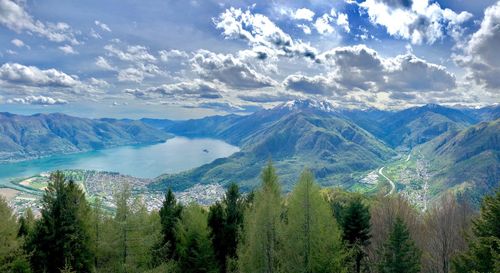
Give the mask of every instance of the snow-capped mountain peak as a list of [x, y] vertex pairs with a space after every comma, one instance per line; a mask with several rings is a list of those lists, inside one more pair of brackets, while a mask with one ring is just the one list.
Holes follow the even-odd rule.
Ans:
[[337, 111], [334, 106], [334, 105], [329, 102], [309, 99], [295, 99], [297, 100], [293, 100], [285, 102], [281, 104], [276, 107], [277, 109], [300, 110], [313, 110], [325, 112], [335, 112]]

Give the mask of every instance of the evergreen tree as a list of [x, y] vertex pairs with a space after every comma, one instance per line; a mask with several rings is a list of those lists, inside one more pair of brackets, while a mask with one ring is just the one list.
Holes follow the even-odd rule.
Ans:
[[93, 254], [91, 250], [91, 244], [89, 220], [90, 207], [81, 188], [72, 181], [66, 181], [62, 172], [57, 171], [51, 175], [49, 184], [42, 199], [43, 207], [41, 211], [41, 218], [36, 224], [32, 235], [27, 239], [26, 247], [31, 256], [32, 269], [36, 272], [58, 273], [63, 269], [68, 267], [78, 272], [91, 272], [93, 265]]
[[351, 198], [342, 213], [342, 220], [341, 224], [343, 233], [343, 239], [347, 244], [351, 251], [354, 260], [355, 272], [359, 273], [361, 270], [362, 261], [366, 255], [364, 248], [370, 244], [370, 214], [368, 206], [364, 205], [362, 199], [358, 196], [355, 197]]
[[131, 212], [127, 226], [128, 228], [128, 233], [129, 243], [128, 248], [129, 254], [128, 263], [130, 270], [127, 272], [140, 272], [153, 266], [152, 259], [150, 251], [157, 242], [159, 237], [161, 228], [159, 216], [155, 213], [149, 213], [144, 202], [139, 198], [135, 198], [131, 205]]
[[[110, 213], [102, 212], [102, 216], [98, 217], [94, 215], [94, 221], [98, 220], [100, 224], [92, 222], [93, 236], [95, 242], [94, 246], [96, 258], [94, 262], [96, 265], [97, 272], [121, 272], [124, 270], [123, 257], [123, 235], [122, 224], [117, 222], [115, 215]], [[97, 229], [99, 236], [96, 235]], [[93, 212], [96, 212], [95, 208]]]
[[484, 198], [481, 207], [479, 217], [473, 221], [473, 237], [469, 238], [469, 250], [466, 252], [458, 256], [453, 262], [454, 272], [500, 272], [500, 188], [494, 196], [488, 196]]
[[221, 272], [225, 272], [226, 254], [225, 229], [225, 222], [226, 218], [224, 210], [220, 202], [216, 202], [210, 209], [208, 217], [208, 225], [210, 228], [210, 233], [214, 252], [218, 265], [221, 270]]
[[97, 270], [100, 266], [99, 262], [101, 246], [102, 235], [102, 231], [103, 217], [104, 217], [102, 209], [102, 202], [98, 197], [93, 205], [93, 208], [91, 212], [92, 217], [91, 218], [92, 222], [91, 225], [93, 245], [94, 259], [94, 268]]
[[175, 196], [170, 188], [165, 195], [165, 199], [159, 212], [160, 219], [161, 225], [161, 239], [159, 243], [154, 247], [153, 254], [153, 264], [157, 266], [164, 262], [168, 261], [169, 259], [176, 258], [177, 254], [176, 253], [176, 226], [180, 218], [182, 210], [182, 206], [177, 203]]
[[243, 203], [244, 203], [246, 207], [250, 207], [251, 205], [252, 204], [253, 204], [255, 196], [255, 191], [253, 190], [252, 189], [249, 193], [248, 192], [244, 198]]
[[21, 248], [21, 242], [17, 235], [18, 235], [18, 225], [15, 216], [12, 211], [7, 202], [1, 195], [0, 198], [0, 272], [10, 273], [11, 272], [30, 272], [29, 264]]
[[244, 204], [245, 201], [240, 194], [238, 185], [234, 183], [230, 183], [229, 187], [223, 200], [223, 204], [225, 205], [225, 228], [226, 256], [230, 258], [236, 258], [237, 254], [237, 248], [242, 227], [243, 222]]
[[253, 203], [245, 215], [244, 234], [244, 241], [240, 244], [239, 253], [239, 264], [240, 272], [245, 273], [271, 273], [278, 272], [279, 267], [278, 258], [278, 250], [280, 242], [278, 234], [278, 229], [281, 213], [280, 187], [274, 167], [269, 163], [267, 167], [263, 170], [261, 177], [262, 181], [262, 186], [255, 194]]
[[208, 219], [208, 223], [211, 229], [211, 237], [215, 253], [221, 272], [226, 272], [226, 266], [229, 259], [233, 260], [236, 259], [236, 254], [239, 237], [239, 233], [242, 227], [244, 206], [238, 186], [234, 183], [231, 183], [221, 204], [218, 202], [211, 207]]
[[389, 237], [382, 250], [382, 260], [379, 266], [379, 272], [384, 273], [415, 273], [420, 272], [420, 262], [421, 252], [416, 247], [414, 241], [410, 238], [410, 234], [403, 220], [399, 217], [397, 217], [393, 227], [389, 235]]
[[177, 246], [179, 265], [180, 272], [187, 273], [214, 273], [218, 271], [214, 254], [209, 235], [209, 232], [207, 224], [207, 214], [203, 208], [193, 204], [187, 207], [183, 210], [181, 219], [176, 226]]
[[24, 237], [28, 235], [32, 232], [35, 223], [35, 219], [32, 211], [29, 207], [25, 212], [19, 219], [19, 224], [18, 237]]
[[95, 251], [97, 258], [96, 266], [97, 272], [141, 272], [156, 266], [151, 261], [152, 257], [151, 250], [155, 244], [159, 241], [161, 224], [159, 216], [157, 212], [149, 213], [144, 203], [140, 198], [132, 198], [130, 188], [126, 184], [115, 196], [115, 200], [116, 210], [114, 214], [98, 209], [99, 205], [97, 202], [93, 212], [98, 215], [93, 215], [92, 219], [93, 239], [96, 241], [95, 246]]
[[357, 198], [359, 195], [358, 193], [348, 192], [341, 188], [329, 188], [325, 190], [325, 194], [328, 201], [331, 207], [334, 216], [337, 222], [340, 224], [343, 222], [343, 217], [344, 211], [347, 206], [352, 200], [353, 198]]
[[115, 197], [116, 208], [115, 221], [118, 228], [119, 238], [120, 239], [116, 241], [119, 242], [120, 257], [120, 260], [123, 266], [126, 266], [128, 261], [127, 259], [129, 255], [129, 230], [128, 226], [130, 219], [130, 213], [131, 215], [129, 204], [128, 204], [131, 197], [130, 187], [128, 184], [124, 184], [123, 187]]
[[322, 272], [343, 272], [344, 270], [342, 263], [344, 255], [343, 251], [341, 233], [339, 228], [334, 218], [331, 214], [329, 206], [325, 199], [320, 195], [320, 188], [314, 181], [313, 174], [308, 171], [304, 171], [301, 176], [299, 181], [288, 200], [288, 206], [287, 215], [288, 223], [284, 224], [283, 231], [283, 246], [280, 257], [284, 272], [301, 272], [305, 273]]

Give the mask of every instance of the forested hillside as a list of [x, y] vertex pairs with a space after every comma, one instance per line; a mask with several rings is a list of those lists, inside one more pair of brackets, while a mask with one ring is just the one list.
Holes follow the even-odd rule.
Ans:
[[[258, 182], [258, 176], [262, 165], [270, 159], [274, 161], [280, 172], [285, 189], [289, 190], [298, 178], [302, 169], [309, 167], [322, 185], [332, 185], [332, 181], [336, 181], [337, 185], [353, 183], [355, 177], [366, 171], [380, 166], [396, 154], [392, 149], [368, 132], [336, 112], [329, 103], [306, 100], [286, 103], [271, 109], [257, 112], [251, 115], [237, 118], [230, 116], [226, 119], [216, 118], [225, 126], [217, 127], [212, 125], [205, 127], [201, 125], [184, 128], [215, 128], [216, 135], [210, 130], [205, 133], [211, 136], [219, 137], [231, 143], [240, 145], [241, 151], [228, 158], [217, 160], [211, 163], [189, 171], [178, 174], [161, 176], [151, 188], [158, 189], [187, 187], [191, 184], [202, 183], [216, 183], [227, 184], [236, 180], [246, 191], [252, 189]], [[201, 123], [208, 122], [212, 124], [214, 120], [203, 119], [197, 122]], [[170, 129], [165, 130], [179, 134], [186, 132]], [[189, 125], [196, 121], [187, 121]]]
[[262, 171], [260, 186], [247, 195], [242, 194], [236, 184], [231, 184], [222, 200], [209, 207], [202, 207], [197, 204], [179, 204], [171, 190], [166, 191], [162, 209], [148, 213], [142, 200], [134, 198], [126, 184], [115, 197], [116, 210], [111, 211], [103, 207], [99, 201], [88, 203], [82, 190], [60, 172], [53, 173], [43, 198], [43, 206], [40, 217], [34, 217], [30, 210], [17, 220], [4, 199], [0, 199], [0, 271], [46, 273], [75, 272], [252, 272], [495, 272], [499, 270], [500, 191], [483, 199], [480, 212], [475, 212], [465, 203], [458, 202], [451, 196], [444, 196], [439, 204], [423, 212], [417, 210], [399, 195], [381, 196], [367, 196], [357, 193], [350, 193], [337, 189], [321, 189], [310, 171], [304, 170], [290, 194], [282, 195], [280, 180], [270, 162]]
[[[356, 187], [368, 172], [396, 164], [405, 165], [404, 168], [395, 168], [400, 172], [392, 176], [396, 184], [413, 183], [420, 178], [425, 178], [427, 185], [416, 185], [417, 189], [430, 188], [426, 198], [433, 199], [452, 189], [455, 193], [467, 191], [466, 198], [471, 198], [477, 206], [484, 194], [498, 184], [498, 148], [499, 130], [488, 130], [488, 136], [482, 137], [480, 132], [469, 137], [470, 143], [455, 144], [454, 153], [456, 157], [467, 157], [469, 146], [481, 152], [482, 159], [477, 156], [468, 160], [451, 160], [446, 156], [430, 151], [435, 143], [450, 140], [453, 136], [474, 128], [481, 122], [493, 122], [500, 111], [498, 105], [477, 109], [461, 109], [432, 104], [395, 111], [386, 111], [374, 109], [356, 110], [338, 109], [326, 102], [311, 100], [292, 100], [270, 109], [259, 111], [247, 116], [230, 115], [183, 121], [146, 121], [168, 132], [189, 136], [208, 136], [222, 139], [241, 147], [241, 152], [182, 173], [162, 175], [149, 187], [164, 190], [170, 187], [179, 190], [197, 183], [217, 183], [226, 185], [236, 180], [245, 192], [257, 185], [260, 167], [271, 158], [277, 167], [285, 191], [290, 191], [304, 168], [309, 168], [321, 186], [339, 186], [351, 189]], [[423, 165], [424, 169], [416, 169], [416, 165]]]
[[358, 110], [348, 111], [343, 112], [344, 115], [382, 140], [392, 147], [404, 150], [407, 150], [433, 139], [447, 132], [454, 132], [468, 127], [479, 122], [481, 120], [492, 120], [494, 113], [500, 112], [498, 108], [493, 107], [475, 110], [470, 109], [466, 111], [434, 104], [430, 104], [419, 107], [414, 107], [394, 112], [375, 110], [362, 111]]
[[171, 135], [138, 121], [109, 119], [90, 119], [74, 117], [62, 114], [38, 114], [30, 116], [17, 115], [8, 113], [0, 113], [0, 161], [23, 160], [59, 154], [72, 153], [106, 148], [123, 145], [155, 143], [166, 141]]
[[448, 189], [462, 192], [468, 199], [473, 200], [477, 203], [482, 199], [483, 195], [491, 192], [499, 186], [500, 178], [500, 119], [489, 122], [484, 122], [460, 131], [453, 132], [449, 132], [417, 148], [427, 158], [431, 159], [431, 165], [435, 174], [433, 187], [442, 191]]

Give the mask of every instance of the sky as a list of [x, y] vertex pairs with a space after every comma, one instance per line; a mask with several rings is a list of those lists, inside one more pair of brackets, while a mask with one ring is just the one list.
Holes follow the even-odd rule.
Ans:
[[309, 99], [326, 100], [340, 108], [361, 108], [399, 109], [431, 103], [459, 106], [477, 107], [500, 103], [500, 1], [474, 0], [448, 0], [444, 1], [412, 0], [277, 1], [149, 0], [66, 0], [0, 0], [0, 111], [28, 114], [43, 112], [59, 112], [86, 117], [150, 117], [184, 119], [224, 113], [248, 113], [294, 99]]

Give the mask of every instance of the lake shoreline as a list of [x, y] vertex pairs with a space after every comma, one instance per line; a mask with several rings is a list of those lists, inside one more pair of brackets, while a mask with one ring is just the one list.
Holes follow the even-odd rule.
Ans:
[[55, 156], [71, 155], [91, 152], [104, 150], [122, 147], [146, 146], [164, 143], [170, 139], [177, 137], [173, 136], [161, 141], [140, 143], [120, 144], [112, 145], [97, 149], [84, 149], [77, 151], [72, 152], [56, 153], [52, 154], [40, 155], [27, 156], [17, 159], [0, 159], [0, 165], [18, 163], [29, 161], [49, 158]]
[[21, 187], [13, 182], [40, 174], [57, 170], [67, 170], [71, 169], [103, 171], [147, 179], [153, 179], [166, 173], [176, 173], [191, 169], [211, 162], [216, 159], [230, 156], [240, 149], [221, 140], [206, 138], [189, 138], [176, 136], [165, 141], [148, 144], [137, 144], [83, 152], [54, 155], [36, 159], [11, 162], [0, 162], [0, 187]]

